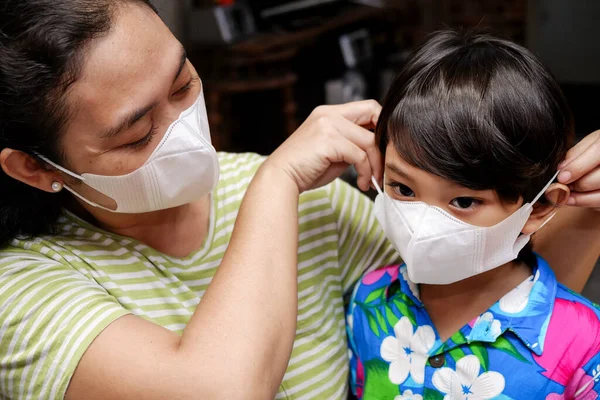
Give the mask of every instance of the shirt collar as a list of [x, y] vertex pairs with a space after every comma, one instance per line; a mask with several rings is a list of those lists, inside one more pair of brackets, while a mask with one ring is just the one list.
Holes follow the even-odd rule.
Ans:
[[[485, 312], [462, 329], [468, 342], [476, 341], [493, 343], [508, 330], [512, 332], [533, 352], [538, 355], [542, 354], [547, 329], [554, 305], [557, 288], [557, 282], [554, 274], [545, 260], [537, 255], [537, 264], [533, 269], [532, 275], [515, 288], [505, 295]], [[399, 277], [401, 284], [401, 289], [418, 307], [424, 307], [419, 299], [418, 286], [409, 281], [406, 271], [406, 266], [402, 265], [400, 269]]]

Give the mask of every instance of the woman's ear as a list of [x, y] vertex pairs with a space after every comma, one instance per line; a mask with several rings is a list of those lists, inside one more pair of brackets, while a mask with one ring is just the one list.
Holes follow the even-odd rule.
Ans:
[[522, 233], [527, 234], [531, 234], [537, 231], [541, 227], [543, 223], [547, 221], [558, 208], [565, 205], [570, 195], [570, 189], [565, 185], [558, 183], [554, 183], [545, 191], [545, 197], [549, 202], [546, 204], [538, 202], [533, 205], [533, 211], [522, 230]]
[[0, 168], [9, 176], [28, 185], [47, 192], [56, 192], [52, 187], [53, 183], [59, 182], [62, 186], [63, 182], [60, 176], [55, 172], [45, 168], [33, 157], [23, 152], [7, 148], [0, 150]]

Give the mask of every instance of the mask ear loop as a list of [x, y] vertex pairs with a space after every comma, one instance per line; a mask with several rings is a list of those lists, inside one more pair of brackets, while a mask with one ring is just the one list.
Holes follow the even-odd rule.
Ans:
[[536, 197], [534, 198], [532, 202], [529, 203], [532, 205], [536, 203], [536, 202], [540, 200], [540, 198], [544, 195], [546, 191], [551, 185], [557, 177], [561, 171], [560, 170], [555, 173], [555, 174]]
[[383, 192], [379, 185], [373, 175], [371, 178], [371, 180], [374, 186], [379, 194], [383, 194]]
[[[46, 157], [36, 152], [34, 154], [39, 158], [50, 165], [64, 173], [70, 176], [83, 182], [85, 182], [85, 178], [79, 175], [74, 173], [50, 160]], [[115, 212], [117, 210], [112, 210], [101, 205], [91, 201], [87, 199], [80, 194], [75, 191], [66, 184], [63, 184], [63, 187], [72, 194], [83, 201], [92, 206], [111, 212]]]
[[[557, 177], [561, 171], [559, 170], [546, 185], [542, 190], [534, 199], [530, 204], [533, 208], [533, 206], [537, 201], [539, 201], [542, 196], [545, 195], [546, 190], [548, 189]], [[546, 225], [556, 216], [557, 212], [558, 211], [554, 211], [551, 216], [544, 221], [536, 230], [529, 235], [530, 236], [542, 229], [545, 225]]]
[[67, 169], [55, 163], [49, 159], [42, 155], [36, 152], [34, 154], [39, 158], [48, 164], [61, 171], [62, 172], [67, 174], [74, 178], [79, 179], [77, 180], [85, 181], [85, 178], [79, 175], [74, 173]]

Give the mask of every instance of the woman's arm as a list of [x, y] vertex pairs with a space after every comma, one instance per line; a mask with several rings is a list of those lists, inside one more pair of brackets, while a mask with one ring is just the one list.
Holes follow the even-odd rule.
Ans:
[[104, 400], [129, 398], [158, 399], [267, 399], [275, 396], [286, 368], [294, 342], [297, 310], [298, 197], [300, 192], [330, 182], [349, 164], [355, 164], [360, 175], [362, 186], [367, 187], [370, 175], [381, 176], [381, 163], [372, 133], [358, 126], [375, 123], [381, 109], [376, 102], [362, 102], [317, 109], [292, 137], [262, 165], [248, 189], [239, 212], [232, 238], [225, 256], [211, 284], [181, 337], [161, 327], [133, 316], [125, 316], [112, 323], [87, 350], [72, 379], [67, 395], [69, 399]]
[[533, 243], [535, 251], [540, 253], [551, 265], [559, 281], [571, 289], [578, 292], [582, 291], [600, 255], [600, 212], [589, 209], [573, 207], [567, 207], [558, 211], [555, 218], [535, 236]]
[[559, 281], [575, 291], [581, 291], [588, 279], [600, 254], [600, 129], [587, 136], [569, 151], [565, 160], [560, 167], [562, 170], [558, 178], [561, 183], [570, 185], [572, 192], [569, 202], [571, 206], [560, 211], [554, 221], [536, 235], [533, 247], [548, 260], [553, 267]]

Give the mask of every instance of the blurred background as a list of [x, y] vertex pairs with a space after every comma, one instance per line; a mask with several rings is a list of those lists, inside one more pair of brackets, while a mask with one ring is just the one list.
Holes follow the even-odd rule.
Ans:
[[[393, 77], [402, 67], [408, 55], [433, 31], [445, 28], [487, 28], [499, 36], [513, 40], [531, 49], [554, 73], [570, 103], [575, 119], [578, 139], [600, 128], [600, 113], [597, 106], [600, 95], [600, 35], [596, 27], [600, 22], [600, 0], [154, 0], [162, 16], [175, 34], [187, 48], [189, 57], [203, 80], [213, 142], [219, 151], [270, 153], [303, 121], [315, 106], [371, 98], [382, 100]], [[583, 294], [600, 303], [600, 266]], [[350, 171], [346, 179], [353, 181]]]

